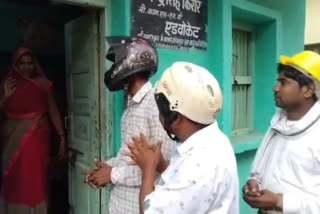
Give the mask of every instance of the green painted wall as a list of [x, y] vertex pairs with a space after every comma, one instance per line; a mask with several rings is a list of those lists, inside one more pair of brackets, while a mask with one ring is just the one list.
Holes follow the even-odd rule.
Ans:
[[[130, 6], [127, 0], [109, 0], [110, 6], [106, 14], [109, 19], [110, 23], [110, 27], [108, 36], [122, 36], [130, 34]], [[117, 154], [121, 144], [121, 133], [120, 129], [121, 123], [121, 117], [123, 112], [124, 106], [124, 95], [123, 91], [113, 93], [114, 114], [114, 118], [113, 122], [114, 126], [114, 137], [113, 135], [114, 143], [114, 154]]]
[[[223, 70], [227, 69], [230, 70], [231, 66], [227, 61], [227, 57], [231, 52], [231, 38], [226, 37], [231, 34], [231, 29], [226, 29], [226, 22], [228, 22], [230, 27], [231, 21], [231, 17], [229, 17], [229, 21], [226, 20], [221, 12], [223, 7], [222, 0], [216, 1], [218, 2], [209, 1], [209, 7], [213, 9], [208, 12], [208, 30], [209, 28], [208, 37], [208, 51], [202, 51], [195, 50], [185, 51], [176, 51], [164, 49], [158, 49], [159, 55], [159, 69], [157, 74], [152, 79], [153, 83], [160, 77], [165, 68], [169, 66], [174, 62], [180, 60], [193, 62], [205, 67], [214, 73], [219, 82], [223, 81]], [[130, 27], [129, 23], [130, 17], [130, 4], [125, 0], [111, 0], [111, 14], [112, 12], [111, 28], [110, 35], [116, 36], [117, 35], [129, 35], [130, 31]], [[115, 137], [115, 153], [117, 152], [120, 146], [120, 121], [123, 108], [123, 92], [118, 92], [114, 94], [114, 105], [116, 110], [114, 111]], [[221, 128], [224, 124], [223, 115], [222, 113], [219, 119]], [[229, 40], [225, 42], [220, 42], [226, 39], [225, 38]], [[229, 48], [229, 52], [224, 51]], [[220, 29], [224, 27], [224, 31]]]
[[258, 212], [254, 209], [253, 209], [242, 200], [242, 190], [241, 192], [242, 184], [246, 183], [248, 176], [250, 172], [250, 167], [252, 160], [252, 156], [253, 158], [255, 154], [255, 150], [250, 150], [252, 151], [248, 151], [238, 154], [236, 157], [238, 165], [238, 170], [239, 182], [241, 185], [239, 189], [240, 197], [240, 214], [255, 214]]
[[283, 23], [283, 28], [281, 29], [282, 33], [283, 44], [282, 45], [280, 54], [285, 54], [292, 55], [304, 49], [304, 34], [306, 1], [304, 0], [248, 0], [256, 4], [259, 4], [264, 6], [281, 12]]
[[[224, 107], [218, 119], [221, 130], [231, 138], [237, 158], [238, 168], [240, 183], [239, 191], [246, 181], [249, 174], [250, 166], [254, 157], [256, 149], [259, 145], [264, 134], [268, 127], [270, 119], [275, 111], [272, 89], [276, 79], [276, 68], [280, 54], [293, 54], [299, 51], [303, 50], [304, 32], [305, 8], [305, 0], [208, 0], [208, 46], [207, 51], [199, 51], [195, 50], [181, 51], [162, 49], [158, 49], [160, 62], [158, 73], [151, 79], [154, 83], [161, 75], [165, 68], [169, 66], [175, 61], [181, 60], [193, 62], [205, 67], [213, 73], [220, 83], [223, 91], [224, 99]], [[255, 60], [253, 80], [254, 78], [254, 96], [253, 103], [254, 109], [252, 122], [254, 132], [249, 135], [236, 138], [231, 137], [232, 110], [231, 99], [232, 87], [231, 83], [232, 77], [231, 71], [232, 61], [232, 27], [235, 23], [240, 25], [249, 26], [254, 34], [254, 62]], [[111, 0], [111, 35], [129, 35], [130, 31], [130, 1], [124, 0]], [[120, 120], [123, 108], [123, 94], [120, 92], [114, 94], [114, 125], [115, 141], [114, 152], [116, 153], [120, 146]], [[240, 198], [240, 206], [242, 214], [252, 214], [257, 212], [247, 206]]]

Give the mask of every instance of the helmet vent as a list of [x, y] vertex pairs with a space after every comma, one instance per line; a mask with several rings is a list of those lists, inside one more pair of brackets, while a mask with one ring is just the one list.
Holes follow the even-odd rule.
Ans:
[[190, 73], [194, 72], [193, 71], [191, 67], [187, 65], [184, 67], [186, 70], [187, 71]]
[[179, 105], [179, 101], [177, 99], [174, 104], [174, 105], [171, 106], [171, 110], [173, 110], [177, 109]]
[[213, 98], [214, 96], [214, 92], [211, 86], [210, 85], [206, 85], [208, 86], [206, 87], [209, 93]]

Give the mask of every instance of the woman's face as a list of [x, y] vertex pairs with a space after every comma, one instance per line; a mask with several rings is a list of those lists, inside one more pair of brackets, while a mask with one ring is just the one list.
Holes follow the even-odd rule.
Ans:
[[25, 76], [30, 76], [34, 73], [35, 67], [34, 61], [32, 56], [28, 54], [23, 54], [18, 61], [16, 66], [17, 66], [19, 72], [20, 72]]

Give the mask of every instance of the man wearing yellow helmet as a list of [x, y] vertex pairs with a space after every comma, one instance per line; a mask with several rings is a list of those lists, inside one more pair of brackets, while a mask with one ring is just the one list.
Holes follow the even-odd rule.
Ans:
[[243, 198], [251, 207], [260, 209], [260, 213], [311, 214], [320, 213], [320, 106], [319, 98], [320, 94], [320, 55], [309, 51], [304, 51], [292, 57], [281, 56], [278, 68], [278, 80], [276, 85], [273, 90], [275, 95], [275, 103], [281, 110], [277, 112], [271, 122], [271, 125], [260, 147], [257, 152], [252, 168], [250, 177], [247, 183], [243, 188]]

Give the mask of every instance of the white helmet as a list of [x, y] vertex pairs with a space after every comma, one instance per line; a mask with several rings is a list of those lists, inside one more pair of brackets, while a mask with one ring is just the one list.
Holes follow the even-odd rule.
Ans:
[[209, 71], [204, 68], [194, 64], [186, 62], [176, 62], [170, 67], [166, 69], [161, 78], [157, 83], [155, 89], [155, 95], [162, 93], [166, 97], [169, 102], [170, 110], [178, 112], [191, 120], [200, 124], [205, 124], [205, 125], [213, 123], [218, 115], [222, 107], [222, 93], [219, 84], [213, 75]]

